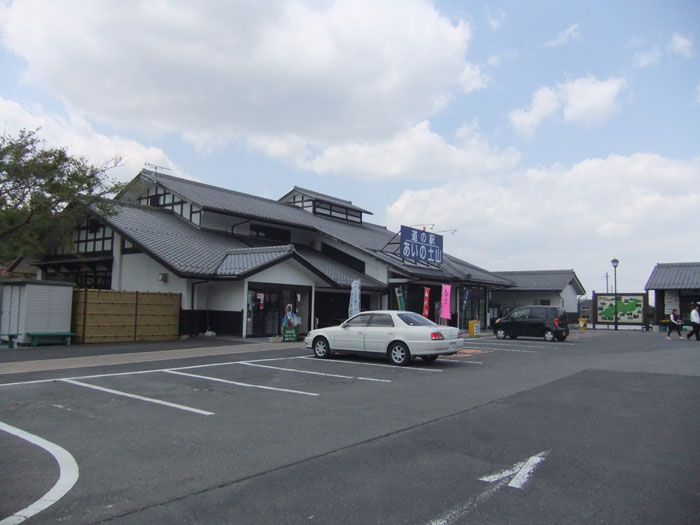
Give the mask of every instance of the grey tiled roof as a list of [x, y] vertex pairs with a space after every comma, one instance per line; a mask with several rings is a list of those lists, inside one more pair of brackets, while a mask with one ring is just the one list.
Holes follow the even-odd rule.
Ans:
[[349, 288], [353, 280], [360, 280], [362, 289], [382, 290], [386, 290], [386, 285], [375, 279], [350, 268], [328, 257], [316, 250], [309, 248], [297, 246], [296, 249], [300, 256], [322, 272], [325, 275], [332, 279], [338, 286]]
[[[420, 278], [444, 280], [468, 280], [496, 286], [510, 286], [509, 281], [497, 275], [445, 254], [443, 263], [440, 268], [430, 267], [404, 260], [386, 253], [392, 249], [386, 243], [398, 241], [399, 237], [393, 232], [382, 226], [365, 222], [359, 224], [315, 215], [298, 207], [285, 203], [242, 193], [146, 170], [142, 170], [141, 175], [167, 188], [173, 192], [203, 208], [249, 218], [307, 229], [325, 234], [355, 248], [360, 249], [392, 266], [396, 271]], [[336, 199], [340, 202], [350, 202]]]
[[178, 275], [202, 278], [240, 278], [292, 257], [305, 265], [322, 277], [330, 286], [349, 287], [353, 280], [360, 279], [364, 289], [384, 290], [386, 286], [381, 282], [345, 266], [310, 248], [291, 245], [275, 245], [252, 238], [244, 241], [227, 234], [201, 230], [169, 211], [147, 207], [115, 205], [115, 214], [102, 219]]
[[263, 248], [246, 248], [234, 249], [227, 252], [223, 260], [216, 270], [216, 275], [223, 276], [238, 276], [246, 274], [258, 268], [269, 265], [287, 258], [294, 253], [294, 248], [291, 244], [290, 245], [274, 246]]
[[657, 263], [650, 276], [645, 286], [645, 290], [678, 289], [700, 289], [700, 262], [689, 262], [685, 263]]
[[521, 291], [562, 291], [570, 282], [574, 287], [578, 295], [585, 295], [585, 290], [576, 275], [573, 269], [566, 270], [519, 271], [505, 271], [493, 272], [511, 281], [516, 285], [510, 290]]
[[199, 230], [183, 219], [167, 211], [151, 208], [131, 206], [115, 206], [115, 214], [102, 218], [110, 225], [171, 269], [182, 275], [213, 276], [229, 250], [248, 248], [246, 244], [234, 237], [206, 231]]

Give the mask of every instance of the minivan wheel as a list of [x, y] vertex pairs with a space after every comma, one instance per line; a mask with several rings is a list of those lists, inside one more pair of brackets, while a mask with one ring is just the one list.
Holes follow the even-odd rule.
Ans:
[[555, 335], [553, 331], [549, 329], [546, 329], [544, 333], [544, 338], [545, 340], [550, 342], [554, 340], [555, 339]]
[[315, 339], [313, 344], [313, 348], [314, 354], [317, 358], [328, 358], [331, 354], [330, 347], [327, 340], [322, 337], [318, 337], [320, 338]]
[[402, 343], [393, 343], [389, 349], [388, 353], [390, 361], [395, 365], [400, 366], [404, 366], [409, 363], [411, 358], [410, 353], [406, 345]]
[[499, 339], [505, 339], [506, 335], [506, 333], [504, 329], [497, 329], [495, 333], [496, 337]]

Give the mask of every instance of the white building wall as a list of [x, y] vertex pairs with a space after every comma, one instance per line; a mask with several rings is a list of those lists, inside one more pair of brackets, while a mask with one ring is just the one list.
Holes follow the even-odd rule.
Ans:
[[567, 312], [578, 312], [578, 296], [575, 288], [572, 284], [568, 284], [562, 292], [561, 295], [564, 300], [564, 307]]
[[[190, 291], [189, 280], [178, 277], [146, 254], [140, 253], [138, 254], [123, 254], [121, 261], [121, 275], [119, 279], [123, 291], [136, 291], [170, 293], [181, 293], [181, 308], [190, 309]], [[159, 274], [167, 274], [167, 281], [159, 280]]]
[[549, 300], [552, 306], [563, 306], [562, 299], [558, 293], [546, 291], [533, 292], [519, 291], [513, 292], [505, 290], [503, 291], [493, 291], [490, 303], [494, 305], [500, 305], [506, 307], [520, 306], [541, 304], [543, 300]]
[[267, 269], [252, 276], [246, 280], [250, 283], [252, 282], [259, 283], [277, 283], [289, 285], [307, 286], [322, 285], [326, 283], [317, 277], [309, 270], [298, 262], [293, 260], [287, 260], [287, 261]]

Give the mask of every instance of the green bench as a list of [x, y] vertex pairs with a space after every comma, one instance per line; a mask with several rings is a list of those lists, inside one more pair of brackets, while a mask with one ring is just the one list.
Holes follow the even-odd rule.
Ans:
[[17, 344], [16, 339], [22, 334], [14, 333], [0, 333], [0, 339], [7, 337], [7, 344], [0, 343], [0, 347], [16, 348]]
[[37, 347], [42, 342], [45, 344], [61, 344], [70, 345], [71, 339], [75, 334], [72, 332], [27, 332], [27, 335], [31, 337], [31, 346]]

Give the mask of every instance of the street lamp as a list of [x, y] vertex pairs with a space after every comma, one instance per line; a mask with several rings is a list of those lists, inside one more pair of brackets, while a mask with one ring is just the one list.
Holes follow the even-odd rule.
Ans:
[[614, 329], [618, 331], [618, 312], [617, 293], [616, 270], [619, 263], [618, 259], [615, 258], [610, 261], [614, 269], [614, 316], [615, 314], [614, 323]]

